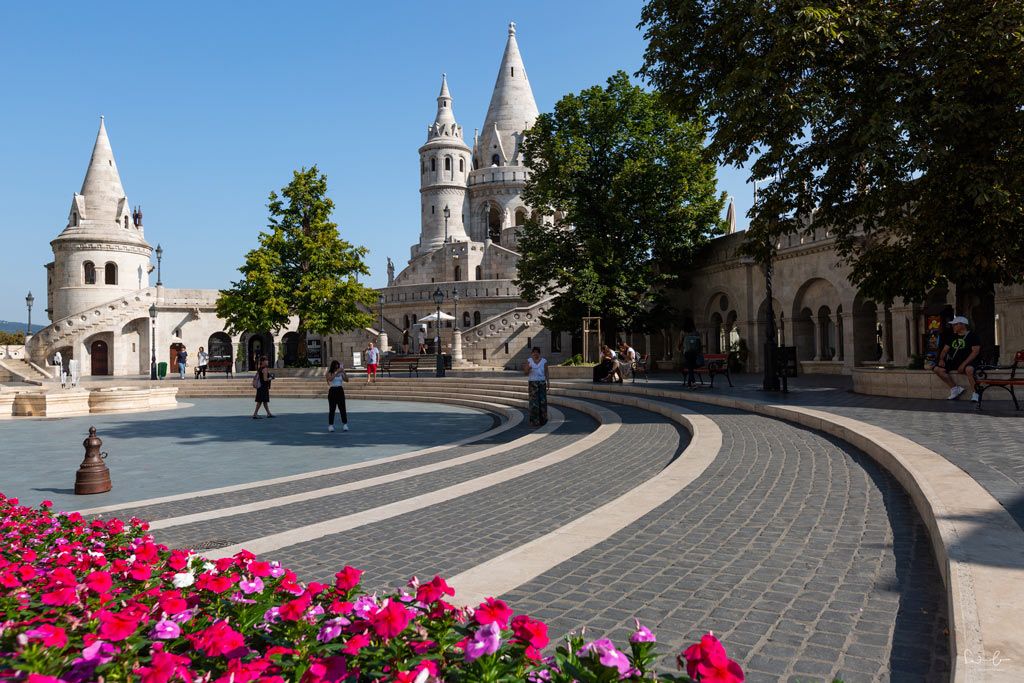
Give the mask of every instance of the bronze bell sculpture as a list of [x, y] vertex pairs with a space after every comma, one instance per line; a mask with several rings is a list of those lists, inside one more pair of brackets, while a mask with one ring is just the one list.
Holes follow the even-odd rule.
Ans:
[[113, 489], [109, 471], [104, 461], [108, 453], [101, 453], [102, 440], [97, 437], [95, 427], [90, 427], [88, 438], [84, 440], [83, 444], [85, 448], [85, 457], [77, 472], [74, 491], [76, 495], [104, 493]]

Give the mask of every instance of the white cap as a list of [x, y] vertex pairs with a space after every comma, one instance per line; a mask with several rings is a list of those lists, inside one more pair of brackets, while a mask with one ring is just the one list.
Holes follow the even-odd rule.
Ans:
[[950, 321], [950, 325], [962, 324], [968, 327], [969, 323], [967, 318], [963, 316], [956, 316]]

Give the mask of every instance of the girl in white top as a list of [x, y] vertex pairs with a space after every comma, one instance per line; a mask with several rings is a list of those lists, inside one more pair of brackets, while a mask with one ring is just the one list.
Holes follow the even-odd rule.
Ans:
[[329, 423], [328, 432], [334, 432], [334, 421], [335, 409], [339, 410], [342, 421], [342, 431], [348, 431], [346, 406], [343, 383], [348, 381], [347, 374], [339, 361], [333, 360], [325, 377], [329, 387], [328, 397], [329, 409]]
[[540, 348], [536, 346], [532, 350], [531, 355], [523, 365], [522, 370], [527, 375], [529, 390], [529, 406], [530, 422], [532, 426], [539, 427], [546, 423], [548, 418], [547, 411], [547, 393], [549, 386], [548, 363], [546, 359], [542, 358]]

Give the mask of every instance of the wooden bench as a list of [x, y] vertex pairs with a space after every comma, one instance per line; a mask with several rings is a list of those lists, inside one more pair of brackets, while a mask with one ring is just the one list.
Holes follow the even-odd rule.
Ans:
[[418, 377], [418, 372], [419, 358], [393, 358], [385, 355], [381, 369], [381, 373], [387, 373], [387, 377], [391, 377], [392, 370], [407, 370], [410, 377], [415, 373], [415, 376]]
[[732, 387], [731, 377], [728, 364], [728, 354], [703, 354], [704, 364], [694, 369], [696, 375], [702, 385], [704, 384], [703, 378], [704, 374], [708, 375], [710, 383], [710, 388], [714, 388], [714, 380], [716, 375], [725, 375], [730, 387]]
[[[1014, 363], [1010, 366], [980, 366], [975, 375], [975, 385], [978, 395], [977, 410], [982, 410], [982, 401], [986, 390], [993, 387], [1000, 387], [1007, 390], [1014, 402], [1015, 409], [1020, 411], [1021, 407], [1015, 392], [1015, 386], [1024, 386], [1024, 377], [1018, 377], [1016, 373], [1024, 363], [1024, 350], [1015, 353]], [[1010, 374], [992, 377], [988, 375], [995, 372], [1002, 373], [1006, 371]]]

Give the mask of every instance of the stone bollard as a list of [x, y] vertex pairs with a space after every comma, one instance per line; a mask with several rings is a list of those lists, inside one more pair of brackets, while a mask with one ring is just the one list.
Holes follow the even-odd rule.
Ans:
[[112, 490], [112, 484], [109, 471], [104, 461], [108, 454], [99, 452], [103, 442], [97, 437], [95, 427], [90, 427], [88, 438], [84, 440], [83, 444], [85, 448], [85, 457], [76, 474], [74, 493], [80, 495], [103, 493]]

